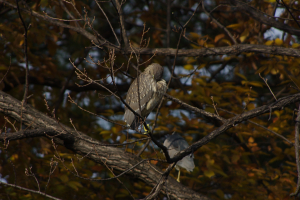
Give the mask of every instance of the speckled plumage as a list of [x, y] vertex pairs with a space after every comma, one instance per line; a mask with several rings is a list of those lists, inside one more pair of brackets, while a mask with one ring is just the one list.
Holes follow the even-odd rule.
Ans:
[[[131, 85], [128, 91], [126, 98], [126, 102], [134, 111], [138, 113], [143, 117], [147, 117], [150, 113], [158, 104], [167, 90], [167, 86], [166, 81], [162, 79], [163, 71], [162, 66], [157, 63], [153, 63], [147, 67], [144, 72], [139, 75], [138, 79], [136, 78]], [[139, 118], [134, 115], [126, 106], [125, 109], [124, 120], [133, 130], [140, 125]], [[137, 80], [139, 80], [140, 102], [141, 112], [139, 108], [138, 93], [137, 92], [138, 88], [137, 84]]]
[[[168, 135], [166, 139], [165, 140], [163, 145], [167, 147], [170, 158], [172, 158], [179, 152], [189, 147], [189, 146], [185, 139], [180, 136], [179, 134], [175, 133], [171, 134], [173, 135]], [[182, 160], [178, 161], [175, 167], [178, 171], [179, 169], [179, 167], [184, 168], [188, 171], [191, 172], [192, 172], [195, 166], [194, 163], [194, 156], [192, 153], [191, 155], [185, 156]]]

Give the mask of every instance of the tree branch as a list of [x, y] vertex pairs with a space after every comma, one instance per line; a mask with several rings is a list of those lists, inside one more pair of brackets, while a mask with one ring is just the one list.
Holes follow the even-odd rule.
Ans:
[[26, 188], [13, 184], [5, 183], [0, 181], [0, 186], [2, 183], [2, 185], [15, 188], [29, 192], [37, 194], [39, 194], [48, 198], [56, 200], [61, 200], [61, 199], [51, 196], [45, 193], [39, 191], [33, 190]]
[[[179, 49], [177, 55], [178, 57], [193, 56], [212, 56], [228, 54], [251, 53], [249, 52], [257, 53], [277, 55], [283, 55], [296, 57], [300, 57], [300, 49], [287, 48], [279, 46], [256, 45], [252, 44], [240, 44], [238, 45], [229, 46], [223, 47], [205, 48], [199, 49]], [[20, 10], [39, 18], [44, 20], [49, 23], [51, 23], [60, 27], [68, 28], [79, 33], [95, 43], [106, 47], [110, 49], [114, 49], [116, 53], [121, 53], [125, 54], [130, 55], [133, 51], [138, 52], [142, 55], [152, 55], [156, 54], [156, 56], [175, 56], [177, 49], [169, 48], [157, 48], [159, 49], [151, 48], [134, 48], [133, 50], [130, 48], [125, 49], [121, 49], [115, 45], [101, 38], [98, 38], [84, 29], [80, 27], [75, 27], [61, 22], [40, 14], [34, 11], [30, 11], [25, 9], [20, 8]], [[3, 3], [13, 8], [16, 8], [16, 6], [4, 0], [0, 0]], [[295, 33], [300, 34], [300, 30], [297, 29]], [[99, 40], [101, 44], [98, 43], [98, 39]], [[273, 20], [277, 23], [279, 22]]]
[[[134, 155], [123, 151], [123, 149], [114, 147], [98, 145], [91, 145], [91, 142], [97, 142], [97, 141], [83, 133], [72, 129], [62, 124], [58, 124], [57, 121], [45, 115], [28, 105], [23, 107], [23, 123], [31, 128], [38, 128], [51, 129], [60, 134], [53, 138], [54, 142], [67, 148], [76, 153], [83, 155], [97, 163], [103, 164], [102, 160], [106, 160], [106, 165], [119, 171], [123, 172], [137, 164], [142, 160]], [[151, 186], [154, 187], [162, 173], [160, 169], [148, 163], [144, 163], [143, 165], [138, 165], [126, 174], [137, 177]], [[177, 182], [174, 178], [168, 177], [167, 184], [168, 182], [168, 193], [172, 198], [179, 199], [183, 198], [186, 199], [195, 199], [208, 200], [209, 198], [193, 191]], [[1, 91], [0, 92], [0, 112], [17, 120], [20, 121], [21, 102], [7, 94]], [[161, 190], [161, 192], [165, 193], [165, 189]]]
[[241, 1], [235, 0], [230, 0], [231, 4], [235, 6], [237, 8], [237, 12], [238, 11], [245, 13], [251, 17], [252, 18], [262, 23], [270, 26], [287, 32], [293, 35], [300, 35], [300, 29], [292, 27], [286, 24], [281, 23], [277, 21], [271, 16], [266, 16], [266, 13], [264, 13], [248, 5], [248, 4]]

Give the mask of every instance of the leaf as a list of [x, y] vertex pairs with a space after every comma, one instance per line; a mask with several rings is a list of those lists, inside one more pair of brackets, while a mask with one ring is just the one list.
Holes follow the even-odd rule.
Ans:
[[300, 46], [300, 44], [296, 43], [293, 43], [292, 46], [292, 48], [299, 48]]
[[227, 44], [230, 46], [231, 46], [231, 42], [230, 41], [226, 39], [222, 39], [220, 42]]
[[263, 83], [261, 82], [256, 81], [252, 81], [247, 84], [258, 87], [263, 87]]
[[189, 64], [185, 65], [184, 64], [184, 69], [189, 70], [193, 70], [194, 69], [193, 65]]
[[190, 32], [189, 35], [191, 39], [197, 39], [201, 36], [199, 34], [194, 32]]
[[215, 173], [211, 170], [205, 170], [204, 173], [204, 175], [208, 177], [209, 178], [213, 177], [214, 175], [215, 177]]
[[255, 73], [256, 74], [263, 72], [268, 66], [266, 65], [264, 66], [259, 68]]
[[249, 31], [247, 28], [241, 35], [239, 39], [240, 39], [241, 42], [244, 42], [245, 40], [249, 35]]
[[215, 44], [216, 43], [221, 39], [225, 37], [225, 34], [220, 34], [216, 36], [214, 40]]
[[254, 142], [254, 138], [253, 137], [249, 137], [248, 141], [249, 143], [253, 143]]
[[279, 46], [280, 46], [284, 43], [283, 42], [281, 39], [277, 38], [275, 40], [275, 44]]
[[273, 45], [274, 41], [272, 40], [265, 42], [265, 45]]
[[226, 26], [226, 28], [237, 29], [242, 27], [242, 24], [233, 24]]
[[112, 132], [108, 130], [105, 130], [100, 132], [101, 135], [106, 134], [111, 134]]
[[246, 76], [243, 75], [237, 72], [234, 74], [236, 75], [242, 78], [242, 79], [247, 80]]

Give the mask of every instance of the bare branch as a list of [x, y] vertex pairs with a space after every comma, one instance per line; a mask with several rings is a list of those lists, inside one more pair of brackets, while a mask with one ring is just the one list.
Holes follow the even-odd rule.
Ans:
[[[46, 128], [53, 129], [61, 134], [53, 138], [55, 144], [62, 145], [78, 154], [87, 155], [86, 158], [90, 159], [97, 163], [102, 164], [101, 160], [106, 160], [106, 164], [116, 170], [123, 172], [134, 166], [141, 161], [141, 159], [132, 154], [125, 152], [120, 148], [99, 145], [94, 147], [91, 144], [92, 141], [97, 142], [97, 141], [81, 132], [78, 133], [70, 128], [62, 124], [57, 124], [57, 121], [39, 112], [30, 106], [26, 105], [24, 106], [23, 121], [25, 125], [30, 125], [31, 128]], [[155, 186], [162, 172], [155, 166], [150, 165], [140, 165], [128, 172], [129, 175], [134, 176], [145, 182], [147, 184], [151, 186]], [[168, 191], [171, 198], [178, 198], [195, 199], [208, 200], [208, 198], [195, 192], [187, 187], [180, 184], [173, 178], [169, 177], [168, 180]], [[20, 111], [21, 103], [17, 100], [4, 92], [0, 91], [0, 112], [19, 121], [20, 119]], [[98, 155], [94, 153], [93, 148], [97, 150]], [[160, 192], [165, 193], [164, 189]], [[100, 155], [102, 159], [98, 159]], [[78, 134], [83, 138], [82, 140]]]
[[[123, 38], [125, 46], [125, 49], [128, 49], [129, 47], [129, 42], [126, 31], [125, 26], [125, 22], [122, 8], [123, 0], [121, 0], [121, 5], [119, 1], [120, 0], [114, 0], [115, 1], [117, 13], [118, 13], [120, 20], [120, 24]], [[114, 1], [112, 0], [110, 0], [112, 1]]]
[[233, 36], [228, 29], [219, 22], [207, 11], [206, 10], [204, 4], [204, 0], [202, 3], [202, 8], [207, 15], [211, 18], [213, 22], [217, 24], [222, 30], [224, 30], [231, 39], [235, 45], [238, 44], [236, 40]]
[[15, 188], [29, 192], [37, 194], [39, 194], [48, 198], [56, 200], [61, 200], [61, 199], [51, 196], [45, 193], [39, 191], [33, 190], [19, 186], [18, 186], [14, 184], [5, 183], [0, 181], [0, 186], [2, 183], [2, 185], [11, 187]]
[[101, 11], [105, 17], [114, 35], [120, 47], [120, 43], [116, 34], [107, 16], [101, 6], [97, 0], [95, 0], [96, 3]]
[[238, 0], [230, 0], [231, 4], [235, 6], [236, 7], [238, 11], [245, 13], [254, 19], [260, 22], [270, 26], [287, 32], [294, 35], [300, 35], [300, 29], [295, 28], [290, 26], [286, 24], [281, 23], [271, 16], [266, 16], [266, 13], [265, 13], [250, 6], [246, 3]]

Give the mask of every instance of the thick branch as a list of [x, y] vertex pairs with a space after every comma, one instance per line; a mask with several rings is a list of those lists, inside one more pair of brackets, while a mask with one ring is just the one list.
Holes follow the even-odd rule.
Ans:
[[230, 2], [236, 7], [238, 11], [245, 13], [251, 17], [256, 20], [272, 27], [277, 28], [284, 31], [289, 33], [293, 35], [300, 35], [300, 29], [292, 27], [288, 25], [277, 21], [271, 16], [267, 16], [266, 13], [264, 13], [248, 5], [248, 4], [238, 0], [231, 0]]
[[[113, 147], [105, 146], [83, 133], [72, 129], [64, 125], [56, 123], [57, 121], [41, 113], [30, 106], [28, 105], [23, 107], [22, 122], [30, 128], [50, 129], [54, 130], [59, 134], [54, 139], [55, 143], [62, 145], [78, 154], [84, 155], [88, 158], [98, 163], [102, 164], [104, 160], [109, 167], [123, 172], [124, 171], [138, 163], [142, 160], [134, 155], [127, 153], [122, 149]], [[134, 176], [145, 182], [152, 187], [156, 185], [162, 172], [158, 168], [147, 163], [143, 163], [143, 165], [139, 165], [127, 173]], [[168, 188], [168, 192], [171, 197], [177, 199], [199, 199], [206, 200], [208, 198], [195, 192], [188, 188], [182, 185], [169, 176], [167, 182]], [[0, 92], [0, 112], [17, 120], [20, 121], [21, 107], [21, 102], [7, 94], [1, 91]], [[92, 141], [94, 145], [90, 145]], [[165, 192], [164, 188], [161, 192]], [[99, 145], [95, 145], [96, 142]]]
[[179, 160], [188, 155], [194, 152], [201, 147], [227, 130], [237, 125], [242, 122], [247, 120], [275, 110], [279, 110], [290, 104], [300, 101], [300, 93], [292, 95], [277, 100], [277, 101], [268, 105], [265, 105], [252, 110], [241, 114], [231, 118], [225, 121], [224, 124], [217, 129], [212, 132], [208, 135], [204, 137], [199, 141], [195, 142], [195, 143], [185, 150], [180, 152], [170, 160], [170, 162], [174, 162]]
[[[298, 49], [288, 48], [277, 46], [256, 45], [250, 44], [241, 44], [237, 45], [223, 47], [208, 48], [196, 49], [179, 49], [177, 55], [178, 57], [193, 56], [213, 56], [218, 55], [231, 54], [250, 53], [250, 52], [266, 54], [281, 55], [300, 57], [300, 50]], [[61, 22], [36, 12], [20, 8], [20, 10], [29, 14], [32, 16], [37, 17], [47, 22], [64, 28], [68, 28], [79, 33], [95, 43], [95, 44], [104, 46], [110, 49], [114, 49], [117, 54], [117, 52], [129, 55], [133, 52], [131, 48], [125, 49], [121, 49], [107, 41], [97, 37], [84, 29], [80, 27], [75, 27]], [[152, 55], [156, 54], [158, 56], [175, 56], [176, 52], [176, 49], [170, 48], [157, 48], [159, 49], [151, 48], [134, 48], [134, 51], [140, 53], [140, 55]], [[13, 8], [16, 8], [16, 6], [4, 0], [0, 0], [3, 3]], [[297, 33], [300, 34], [300, 30], [297, 29]], [[276, 24], [279, 23], [274, 20]], [[288, 32], [288, 30], [282, 29]], [[288, 26], [287, 24], [283, 26]], [[98, 43], [99, 40], [101, 44]], [[277, 28], [279, 27], [273, 26]]]

